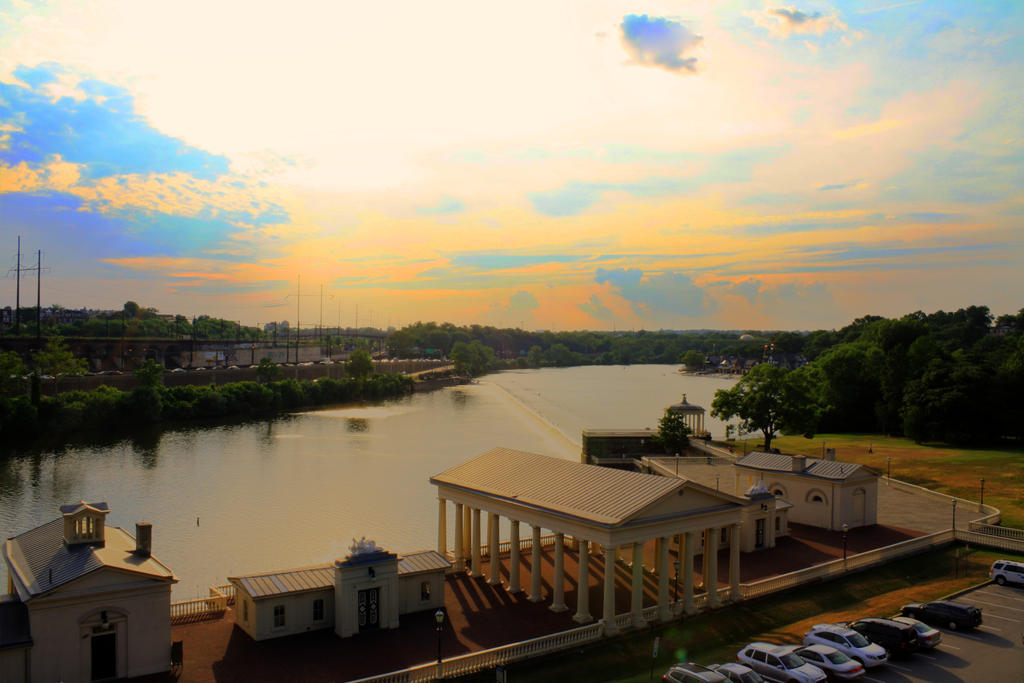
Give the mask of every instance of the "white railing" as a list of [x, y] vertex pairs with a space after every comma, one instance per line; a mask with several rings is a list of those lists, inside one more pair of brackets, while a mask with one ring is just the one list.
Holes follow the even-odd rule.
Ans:
[[234, 585], [228, 585], [209, 587], [209, 597], [170, 603], [170, 620], [172, 624], [207, 618], [221, 614], [226, 611], [228, 606], [234, 604], [235, 598]]
[[1024, 541], [1024, 529], [1009, 528], [986, 523], [982, 521], [971, 521], [968, 525], [969, 532], [975, 532], [997, 537], [1015, 539], [1020, 541]]
[[588, 625], [553, 634], [490, 649], [446, 659], [440, 666], [436, 663], [423, 664], [400, 671], [360, 679], [349, 683], [415, 683], [459, 676], [473, 673], [529, 658], [559, 651], [602, 639], [604, 631], [604, 621], [598, 621]]
[[[981, 545], [992, 548], [1011, 551], [1018, 553], [1024, 553], [1024, 539], [1007, 536], [999, 536], [986, 533], [967, 531], [960, 529], [956, 529], [956, 540], [977, 545]], [[1021, 531], [1019, 530], [1009, 530], [1012, 531]]]

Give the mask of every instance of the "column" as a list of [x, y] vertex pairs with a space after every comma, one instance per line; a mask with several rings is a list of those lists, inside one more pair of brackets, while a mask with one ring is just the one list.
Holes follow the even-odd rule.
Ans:
[[684, 613], [688, 615], [692, 615], [696, 613], [696, 608], [694, 598], [694, 548], [696, 541], [696, 532], [689, 531], [684, 534], [685, 542], [683, 570], [684, 568]]
[[658, 539], [658, 551], [659, 565], [660, 569], [658, 573], [659, 582], [658, 589], [659, 620], [663, 622], [670, 619], [668, 583], [669, 550], [670, 540], [667, 536]]
[[605, 624], [605, 632], [607, 636], [614, 633], [618, 630], [615, 626], [615, 594], [614, 586], [615, 580], [615, 547], [610, 545], [604, 545], [603, 549], [605, 566], [604, 571], [603, 616]]
[[566, 611], [569, 608], [565, 605], [564, 596], [564, 534], [561, 532], [555, 532], [555, 539], [554, 568], [552, 605], [550, 607], [551, 611], [560, 612]]
[[741, 525], [737, 523], [733, 525], [731, 529], [730, 548], [730, 601], [737, 601], [741, 599], [740, 582], [740, 533]]
[[709, 547], [711, 535], [711, 529], [703, 529], [702, 558], [702, 582], [705, 592], [707, 591], [709, 571], [709, 566], [710, 556]]
[[500, 584], [500, 561], [498, 545], [499, 529], [499, 514], [488, 512], [488, 537], [489, 559], [489, 574], [488, 585], [496, 585]]
[[471, 530], [471, 520], [472, 516], [470, 506], [466, 505], [464, 507], [463, 528], [464, 556], [468, 559], [471, 555], [471, 541], [472, 537]]
[[717, 580], [718, 572], [718, 554], [720, 529], [714, 528], [707, 531], [708, 542], [708, 574], [705, 580], [705, 589], [707, 593], [708, 603], [710, 607], [718, 607], [722, 604], [719, 599], [717, 590], [718, 586]]
[[454, 527], [455, 537], [454, 542], [455, 546], [454, 550], [455, 556], [455, 567], [456, 571], [463, 571], [465, 568], [465, 542], [463, 530], [463, 503], [455, 503], [455, 522]]
[[656, 574], [661, 574], [664, 570], [661, 561], [661, 548], [663, 539], [659, 536], [655, 541], [655, 565], [654, 570]]
[[643, 543], [634, 541], [632, 549], [632, 584], [631, 607], [631, 620], [634, 628], [644, 625], [642, 613], [643, 605], [643, 568], [642, 563]]
[[532, 529], [531, 570], [531, 578], [529, 600], [532, 602], [540, 602], [543, 598], [541, 591], [542, 576], [541, 571], [541, 527], [533, 524]]
[[446, 499], [439, 497], [438, 534], [438, 543], [437, 552], [445, 557], [447, 550], [447, 516], [446, 518], [447, 503]]
[[572, 619], [578, 623], [583, 623], [592, 620], [592, 616], [589, 611], [589, 541], [582, 539], [577, 539], [579, 548], [578, 555], [579, 566], [577, 590], [577, 611]]
[[510, 565], [509, 570], [510, 576], [508, 590], [511, 594], [521, 592], [520, 579], [520, 529], [518, 520], [511, 520], [510, 525], [511, 529], [510, 534]]
[[472, 564], [471, 569], [471, 576], [477, 578], [482, 576], [481, 561], [481, 531], [480, 527], [481, 519], [481, 513], [480, 509], [474, 508], [471, 514], [472, 525], [471, 544], [471, 560]]

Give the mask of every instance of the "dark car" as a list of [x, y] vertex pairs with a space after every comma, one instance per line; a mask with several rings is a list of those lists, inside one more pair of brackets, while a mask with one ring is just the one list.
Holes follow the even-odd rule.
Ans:
[[865, 618], [850, 623], [848, 627], [861, 634], [871, 641], [885, 648], [892, 655], [910, 655], [920, 647], [916, 631], [911, 625], [882, 618]]
[[901, 612], [903, 616], [911, 617], [930, 624], [934, 624], [947, 627], [951, 630], [974, 628], [982, 623], [982, 610], [973, 606], [951, 601], [935, 601], [924, 603], [913, 603], [903, 606]]

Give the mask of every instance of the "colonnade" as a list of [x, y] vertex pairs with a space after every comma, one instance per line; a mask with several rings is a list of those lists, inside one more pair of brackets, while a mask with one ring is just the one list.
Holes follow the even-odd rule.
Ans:
[[[550, 609], [559, 613], [570, 609], [565, 603], [565, 545], [570, 542], [578, 552], [577, 602], [574, 620], [582, 624], [593, 619], [590, 609], [590, 553], [603, 554], [604, 562], [602, 618], [608, 631], [614, 630], [615, 606], [615, 570], [617, 553], [621, 549], [630, 552], [632, 564], [630, 613], [632, 627], [643, 625], [643, 549], [646, 541], [655, 540], [655, 571], [658, 581], [657, 619], [664, 621], [671, 618], [671, 605], [678, 600], [680, 574], [683, 580], [682, 612], [691, 615], [697, 613], [694, 574], [694, 559], [698, 552], [703, 556], [702, 577], [709, 607], [718, 607], [721, 603], [718, 587], [718, 554], [722, 530], [729, 529], [729, 601], [740, 599], [740, 523], [730, 523], [723, 526], [690, 529], [671, 535], [660, 535], [623, 544], [602, 544], [579, 537], [570, 537], [554, 528], [554, 569]], [[447, 541], [447, 500], [439, 497], [438, 553], [453, 558], [456, 571], [468, 571], [472, 577], [483, 577], [481, 534], [482, 510], [454, 500], [454, 543], [450, 550]], [[489, 560], [488, 585], [501, 584], [499, 548], [500, 514], [487, 511], [487, 549]], [[531, 554], [528, 599], [533, 602], [542, 601], [541, 548], [541, 525], [531, 525]], [[520, 570], [521, 522], [510, 518], [509, 576], [507, 590], [512, 593], [522, 592]], [[674, 543], [677, 549], [675, 568], [675, 587], [671, 602], [669, 595], [669, 551]], [[704, 548], [697, 549], [702, 539]]]

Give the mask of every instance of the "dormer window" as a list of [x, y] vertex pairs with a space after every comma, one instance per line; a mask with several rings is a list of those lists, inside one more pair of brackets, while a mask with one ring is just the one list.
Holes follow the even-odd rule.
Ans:
[[81, 503], [61, 506], [64, 520], [64, 540], [67, 545], [84, 544], [104, 544], [105, 517], [109, 512], [109, 507], [105, 502], [97, 503], [88, 503], [80, 500]]

